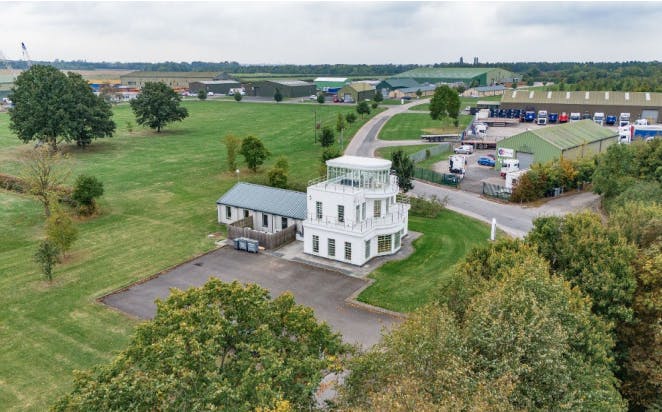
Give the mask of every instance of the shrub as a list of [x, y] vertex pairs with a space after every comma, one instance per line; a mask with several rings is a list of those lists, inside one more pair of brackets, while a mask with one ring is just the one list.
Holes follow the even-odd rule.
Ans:
[[79, 212], [84, 215], [93, 213], [96, 209], [96, 205], [95, 198], [102, 196], [104, 191], [103, 187], [103, 183], [93, 176], [83, 175], [79, 175], [75, 183], [74, 189], [70, 197], [81, 206]]
[[25, 183], [21, 178], [15, 176], [4, 174], [0, 174], [0, 188], [10, 191], [21, 193], [25, 193], [27, 190]]
[[444, 210], [447, 203], [447, 198], [440, 200], [434, 195], [429, 200], [422, 196], [414, 197], [416, 196], [409, 197], [411, 207], [410, 209], [410, 213], [415, 216], [431, 218], [435, 218]]

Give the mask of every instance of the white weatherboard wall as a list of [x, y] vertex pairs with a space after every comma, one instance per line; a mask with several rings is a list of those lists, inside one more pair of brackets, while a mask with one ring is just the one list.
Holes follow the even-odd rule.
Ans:
[[[393, 254], [401, 248], [401, 240], [407, 233], [409, 204], [397, 203], [396, 196], [398, 192], [397, 177], [390, 175], [391, 162], [387, 160], [349, 156], [345, 156], [327, 161], [327, 175], [326, 180], [309, 185], [307, 192], [307, 218], [304, 222], [304, 252], [314, 255], [362, 266], [375, 256]], [[335, 252], [332, 256], [329, 246], [330, 240], [335, 246]], [[339, 205], [344, 208], [343, 216], [339, 215]]]
[[[291, 218], [285, 218], [281, 216], [253, 210], [219, 204], [217, 205], [218, 223], [229, 224], [244, 218], [246, 213], [253, 218], [253, 228], [256, 230], [271, 233], [275, 233], [282, 230], [283, 219], [287, 219], [287, 227], [298, 224], [300, 228], [302, 221]], [[267, 226], [264, 225], [264, 216], [266, 216]], [[230, 216], [227, 215], [229, 207]]]

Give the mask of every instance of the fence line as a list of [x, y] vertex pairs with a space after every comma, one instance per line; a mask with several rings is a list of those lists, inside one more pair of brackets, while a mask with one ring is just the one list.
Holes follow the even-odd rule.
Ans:
[[259, 245], [267, 249], [274, 249], [282, 245], [295, 240], [296, 236], [296, 224], [288, 227], [278, 232], [270, 233], [254, 230], [252, 227], [252, 217], [248, 217], [232, 223], [227, 226], [228, 232], [228, 239], [234, 239], [240, 237], [250, 238], [258, 241]]
[[510, 200], [512, 194], [512, 190], [507, 188], [504, 186], [483, 182], [482, 194], [497, 198], [506, 200]]
[[414, 178], [434, 183], [446, 185], [455, 187], [459, 186], [460, 178], [456, 175], [450, 174], [440, 173], [427, 169], [416, 167], [414, 169]]
[[428, 158], [427, 154], [428, 152], [430, 157], [451, 150], [451, 143], [447, 142], [446, 143], [442, 143], [434, 147], [428, 149], [424, 149], [409, 155], [409, 158], [415, 163], [426, 160]]

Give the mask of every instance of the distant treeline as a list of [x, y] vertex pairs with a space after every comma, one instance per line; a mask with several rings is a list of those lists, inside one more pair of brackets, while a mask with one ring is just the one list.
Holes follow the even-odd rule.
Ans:
[[[662, 62], [654, 61], [650, 62], [631, 61], [627, 62], [586, 62], [582, 63], [572, 62], [520, 62], [482, 63], [477, 66], [455, 63], [436, 63], [432, 67], [499, 67], [522, 75], [521, 82], [531, 84], [537, 81], [552, 82], [556, 84], [552, 89], [574, 90], [653, 91], [662, 92]], [[57, 60], [53, 62], [37, 62], [43, 64], [50, 64], [60, 69], [67, 70], [119, 69], [126, 70], [161, 71], [198, 71], [225, 72], [239, 75], [258, 73], [262, 74], [316, 76], [371, 77], [383, 77], [398, 74], [419, 67], [427, 66], [411, 64], [388, 64], [376, 65], [354, 64], [286, 65], [244, 65], [237, 62], [179, 62], [139, 63], [68, 61]], [[10, 61], [11, 66], [17, 69], [26, 69], [26, 61]]]

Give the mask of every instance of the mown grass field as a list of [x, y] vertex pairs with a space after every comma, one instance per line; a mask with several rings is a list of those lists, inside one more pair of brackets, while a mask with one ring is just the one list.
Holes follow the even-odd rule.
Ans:
[[464, 257], [471, 248], [486, 243], [489, 236], [489, 227], [485, 223], [445, 210], [435, 219], [412, 216], [409, 219], [409, 229], [425, 234], [414, 242], [415, 251], [408, 259], [390, 262], [385, 264], [370, 275], [376, 282], [360, 294], [358, 299], [363, 302], [400, 312], [410, 312], [431, 301], [439, 286], [452, 272], [454, 264]]
[[[135, 119], [127, 105], [115, 107], [113, 116], [119, 128], [114, 138], [97, 140], [85, 151], [70, 145], [62, 145], [63, 151], [70, 156], [73, 170], [71, 182], [79, 172], [94, 175], [104, 183], [105, 193], [100, 202], [101, 216], [79, 223], [80, 236], [66, 262], [56, 267], [52, 285], [44, 280], [32, 259], [37, 243], [43, 236], [43, 211], [39, 203], [28, 196], [0, 190], [0, 343], [0, 409], [43, 411], [60, 395], [70, 389], [73, 369], [86, 369], [108, 360], [126, 345], [137, 322], [96, 302], [96, 298], [212, 249], [214, 244], [206, 235], [221, 230], [216, 221], [215, 200], [236, 182], [236, 175], [226, 171], [226, 153], [220, 139], [229, 132], [241, 137], [251, 134], [260, 137], [272, 154], [262, 173], [253, 174], [242, 166], [240, 180], [263, 181], [264, 171], [282, 154], [290, 160], [290, 179], [303, 184], [317, 175], [321, 147], [313, 144], [313, 111], [308, 105], [242, 103], [213, 101], [185, 101], [190, 117], [165, 129], [159, 134], [135, 125]], [[9, 116], [4, 112], [0, 116], [0, 173], [17, 174], [17, 160], [33, 147], [22, 143], [8, 130]], [[320, 105], [315, 108], [324, 125], [334, 126], [337, 114], [349, 112], [355, 108]], [[345, 134], [351, 137], [366, 119], [355, 123]]]
[[459, 116], [459, 127], [454, 127], [452, 119], [446, 118], [440, 121], [431, 119], [430, 114], [418, 113], [400, 113], [389, 119], [380, 132], [379, 139], [384, 140], [416, 140], [420, 139], [421, 134], [440, 134], [461, 133], [467, 126], [471, 122], [472, 116], [462, 115]]

